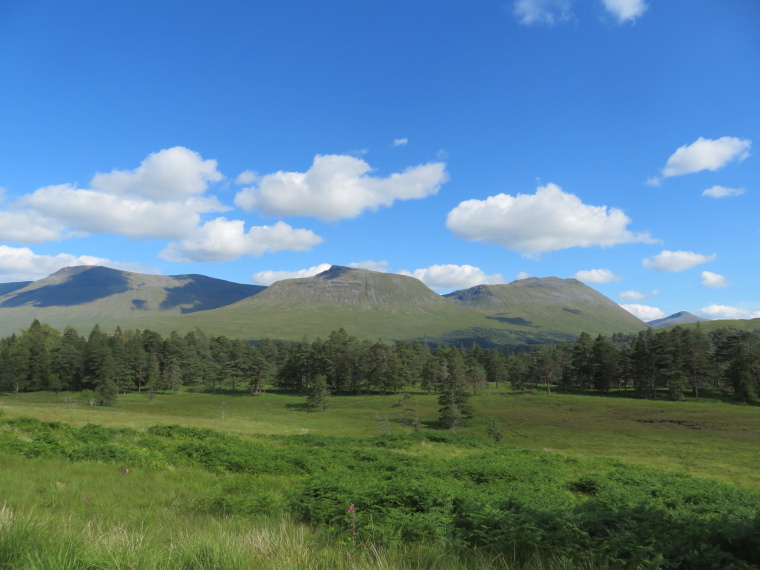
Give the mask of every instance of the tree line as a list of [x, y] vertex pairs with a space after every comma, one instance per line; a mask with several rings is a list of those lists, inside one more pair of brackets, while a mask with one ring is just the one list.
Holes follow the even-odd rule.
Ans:
[[279, 343], [264, 339], [256, 343], [210, 335], [196, 329], [183, 335], [173, 332], [166, 338], [152, 330], [117, 330], [112, 334], [104, 333], [97, 324], [85, 338], [70, 326], [61, 332], [36, 320], [27, 329], [0, 340], [0, 389], [15, 392], [46, 390], [91, 390], [96, 404], [112, 405], [119, 394], [135, 391], [150, 395], [190, 386], [200, 391], [226, 390], [256, 394], [266, 389], [316, 395], [317, 405], [324, 405], [318, 394], [402, 393], [411, 387], [439, 395], [442, 407], [448, 406], [452, 424], [471, 415], [467, 397], [490, 385], [509, 382], [514, 389], [540, 388], [548, 391], [592, 391], [631, 390], [646, 398], [663, 392], [676, 401], [689, 392], [696, 398], [704, 388], [727, 391], [744, 401], [755, 402], [760, 391], [760, 331], [717, 330], [706, 333], [699, 328], [675, 328], [662, 331], [647, 330], [636, 335], [591, 336], [584, 332], [573, 342], [538, 346], [519, 352], [506, 348], [431, 346], [421, 342], [360, 340], [340, 328], [324, 339]]

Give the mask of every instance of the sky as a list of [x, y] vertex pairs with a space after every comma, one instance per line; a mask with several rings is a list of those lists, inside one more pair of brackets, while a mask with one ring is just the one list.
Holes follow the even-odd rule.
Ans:
[[706, 318], [760, 318], [760, 3], [756, 0], [377, 0], [180, 1], [1, 0], [0, 5], [0, 282], [36, 280], [69, 265], [104, 265], [124, 270], [172, 275], [197, 273], [240, 283], [270, 284], [279, 279], [311, 276], [334, 264], [412, 275], [441, 293], [482, 284], [508, 283], [529, 276], [579, 279], [647, 321], [685, 310]]

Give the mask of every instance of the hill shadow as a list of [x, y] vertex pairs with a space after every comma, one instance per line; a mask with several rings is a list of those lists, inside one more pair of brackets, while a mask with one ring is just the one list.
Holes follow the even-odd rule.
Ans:
[[26, 282], [18, 282], [4, 283], [0, 283], [0, 296], [16, 291], [23, 288], [32, 283], [30, 280]]
[[0, 303], [0, 307], [18, 307], [26, 305], [37, 307], [66, 306], [73, 306], [87, 303], [120, 293], [128, 291], [129, 287], [127, 275], [120, 271], [104, 267], [95, 267], [69, 277], [66, 281], [57, 284], [44, 286], [33, 290], [20, 293]]
[[563, 308], [562, 310], [570, 313], [575, 315], [579, 315], [583, 314], [583, 311], [577, 309]]
[[[213, 309], [228, 305], [257, 294], [264, 290], [266, 286], [240, 284], [212, 279], [198, 275], [190, 276], [176, 276], [180, 278], [186, 277], [193, 279], [187, 283], [176, 287], [166, 288], [167, 295], [160, 305], [160, 310], [170, 310], [180, 306], [180, 313], [184, 314]], [[181, 305], [192, 305], [187, 307]]]
[[492, 316], [486, 315], [486, 318], [489, 319], [508, 324], [530, 327], [535, 328], [540, 328], [532, 322], [520, 317], [512, 317]]

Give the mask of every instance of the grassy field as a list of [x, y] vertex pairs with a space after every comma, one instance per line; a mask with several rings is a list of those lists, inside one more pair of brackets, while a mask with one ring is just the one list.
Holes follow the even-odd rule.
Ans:
[[[459, 433], [487, 437], [487, 423], [495, 417], [504, 431], [504, 444], [514, 447], [554, 452], [575, 457], [610, 457], [631, 463], [710, 478], [742, 488], [760, 490], [760, 455], [756, 444], [760, 435], [760, 408], [710, 400], [675, 402], [569, 394], [518, 393], [492, 388], [473, 397], [475, 416]], [[244, 436], [259, 434], [308, 434], [355, 437], [374, 436], [389, 430], [394, 434], [411, 433], [412, 428], [399, 422], [402, 411], [399, 395], [333, 396], [326, 412], [309, 412], [303, 396], [267, 393], [261, 396], [193, 393], [159, 394], [151, 400], [144, 394], [120, 395], [116, 408], [90, 407], [74, 394], [41, 392], [15, 395], [0, 394], [0, 409], [7, 417], [28, 416], [80, 426], [89, 423], [142, 430], [155, 424], [175, 424], [207, 428]], [[437, 429], [437, 400], [435, 395], [413, 393], [413, 402], [424, 428]], [[430, 453], [430, 448], [416, 451]]]
[[[258, 396], [224, 393], [133, 394], [120, 396], [116, 408], [91, 407], [75, 393], [0, 394], [0, 568], [7, 569], [311, 569], [429, 568], [442, 570], [563, 568], [698, 567], [701, 559], [753, 560], [760, 552], [754, 543], [760, 502], [759, 408], [712, 400], [675, 402], [570, 394], [517, 393], [492, 387], [472, 398], [476, 416], [454, 436], [437, 425], [437, 397], [417, 392], [404, 407], [416, 407], [423, 433], [401, 422], [401, 396], [333, 396], [325, 412], [308, 411], [303, 396], [269, 393]], [[488, 425], [495, 419], [504, 434], [500, 444], [488, 437]], [[618, 543], [608, 543], [608, 530], [620, 527]], [[757, 568], [740, 562], [735, 568]]]

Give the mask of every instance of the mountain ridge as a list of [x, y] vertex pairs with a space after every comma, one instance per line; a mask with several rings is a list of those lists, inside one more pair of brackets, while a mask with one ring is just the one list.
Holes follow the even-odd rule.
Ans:
[[100, 325], [127, 328], [150, 328], [159, 332], [202, 330], [231, 337], [255, 340], [267, 337], [276, 340], [297, 340], [324, 336], [341, 327], [359, 338], [393, 340], [425, 340], [448, 344], [477, 342], [486, 346], [530, 344], [570, 340], [585, 330], [591, 334], [633, 333], [648, 326], [597, 291], [574, 279], [532, 278], [499, 285], [482, 285], [441, 296], [414, 277], [335, 265], [316, 276], [278, 281], [269, 287], [237, 284], [200, 275], [147, 275], [94, 266], [67, 268], [0, 296], [0, 332], [10, 334], [8, 327], [25, 328], [34, 317], [55, 327]]

